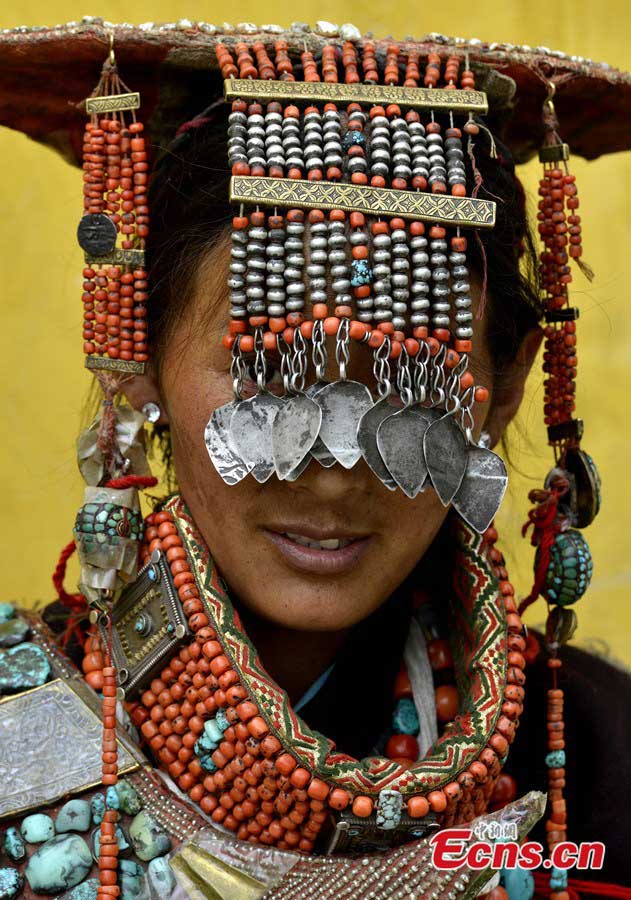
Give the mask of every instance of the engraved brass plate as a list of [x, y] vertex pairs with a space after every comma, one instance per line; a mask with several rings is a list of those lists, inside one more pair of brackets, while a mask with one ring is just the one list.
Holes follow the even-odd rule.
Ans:
[[150, 563], [141, 570], [135, 582], [124, 590], [114, 607], [112, 618], [113, 626], [113, 653], [121, 692], [129, 699], [130, 693], [146, 684], [152, 677], [164, 658], [178, 647], [189, 632], [177, 595], [166, 558], [160, 551], [154, 551]]
[[90, 265], [126, 265], [132, 267], [144, 267], [145, 263], [145, 254], [144, 250], [124, 249], [117, 248], [107, 255], [101, 256], [96, 256], [85, 253], [85, 262]]
[[228, 78], [224, 82], [224, 96], [226, 100], [247, 99], [273, 100], [310, 103], [319, 102], [335, 102], [339, 104], [358, 103], [364, 105], [387, 105], [393, 103], [405, 108], [423, 109], [461, 113], [476, 113], [483, 114], [488, 111], [488, 101], [485, 93], [472, 90], [448, 90], [365, 84], [295, 82], [272, 80]]
[[131, 360], [112, 359], [108, 357], [92, 356], [87, 356], [85, 360], [85, 368], [92, 370], [104, 370], [132, 374], [143, 374], [145, 370], [145, 364], [142, 362], [138, 362]]
[[[101, 783], [102, 725], [100, 715], [100, 701], [78, 675], [64, 680], [56, 679], [43, 686], [0, 700], [0, 817], [10, 816], [54, 803], [66, 795], [89, 789]], [[147, 761], [123, 732], [118, 734], [119, 773], [131, 772]]]
[[569, 148], [568, 144], [564, 143], [554, 144], [542, 147], [539, 152], [539, 160], [544, 163], [549, 162], [567, 161], [570, 157]]
[[140, 108], [140, 94], [136, 92], [87, 98], [85, 102], [87, 113], [94, 114], [132, 110]]
[[492, 228], [495, 223], [495, 204], [491, 201], [385, 188], [322, 181], [316, 182], [300, 179], [247, 176], [232, 176], [230, 182], [230, 202], [293, 208], [341, 209], [351, 212], [357, 211], [377, 216], [399, 216], [405, 218], [463, 227]]

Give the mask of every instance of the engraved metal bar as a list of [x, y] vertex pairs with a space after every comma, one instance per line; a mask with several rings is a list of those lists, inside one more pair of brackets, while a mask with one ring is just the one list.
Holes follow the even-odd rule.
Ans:
[[395, 103], [404, 108], [419, 109], [460, 113], [472, 113], [485, 114], [488, 110], [486, 93], [472, 90], [447, 90], [364, 84], [294, 82], [273, 80], [228, 78], [224, 82], [224, 96], [227, 101], [238, 99], [287, 100], [295, 103], [334, 102], [341, 104], [356, 103], [367, 105], [373, 104], [384, 105]]
[[542, 147], [539, 152], [539, 160], [544, 163], [549, 162], [553, 162], [568, 161], [570, 157], [569, 149], [569, 145], [565, 143], [560, 143], [558, 144], [553, 144]]
[[143, 250], [123, 249], [118, 248], [103, 256], [92, 256], [89, 254], [85, 254], [85, 263], [91, 265], [127, 265], [133, 267], [144, 267], [145, 263], [145, 253]]
[[463, 227], [493, 228], [495, 221], [495, 203], [491, 201], [462, 197], [331, 182], [252, 176], [232, 176], [230, 183], [230, 202], [289, 208], [320, 209], [340, 209], [351, 212], [356, 211], [377, 216], [399, 216], [405, 218]]
[[143, 362], [138, 362], [131, 360], [112, 359], [108, 357], [92, 356], [87, 356], [85, 360], [85, 368], [92, 370], [106, 370], [131, 374], [144, 374], [145, 366]]
[[86, 112], [90, 114], [134, 110], [140, 108], [140, 94], [136, 92], [121, 94], [100, 96], [87, 98], [85, 102], [86, 106]]

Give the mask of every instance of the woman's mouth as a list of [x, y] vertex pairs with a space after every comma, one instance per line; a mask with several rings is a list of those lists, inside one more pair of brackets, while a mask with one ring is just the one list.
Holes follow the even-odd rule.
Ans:
[[[301, 531], [289, 530], [263, 529], [266, 535], [289, 564], [294, 568], [314, 574], [338, 574], [350, 571], [360, 562], [372, 540], [372, 536], [355, 536], [327, 534], [318, 534], [310, 527]], [[307, 529], [310, 533], [306, 534]]]

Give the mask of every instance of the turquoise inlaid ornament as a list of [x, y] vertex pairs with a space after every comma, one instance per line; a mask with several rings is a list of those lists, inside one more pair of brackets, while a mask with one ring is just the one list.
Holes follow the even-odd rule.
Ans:
[[76, 832], [88, 832], [91, 822], [91, 812], [89, 802], [79, 799], [73, 799], [69, 801], [60, 809], [55, 822], [56, 831], [59, 833]]
[[396, 790], [385, 789], [380, 791], [376, 809], [376, 826], [384, 830], [392, 830], [397, 828], [400, 822], [403, 808], [403, 798], [400, 792]]
[[17, 828], [11, 825], [6, 831], [3, 843], [3, 849], [9, 859], [15, 862], [21, 861], [26, 856], [26, 850], [24, 842]]
[[[593, 569], [591, 554], [586, 541], [578, 531], [571, 529], [557, 535], [550, 551], [550, 561], [546, 575], [546, 582], [543, 592], [544, 596], [552, 603], [561, 606], [574, 604], [585, 592], [591, 580]], [[536, 568], [540, 552], [539, 548], [534, 562]]]
[[54, 893], [71, 888], [80, 883], [90, 871], [93, 862], [91, 853], [85, 840], [77, 834], [65, 834], [54, 837], [39, 848], [30, 858], [24, 873], [33, 892], [37, 893]]
[[78, 510], [73, 532], [82, 542], [87, 550], [90, 546], [106, 543], [116, 544], [122, 537], [138, 541], [142, 538], [142, 518], [140, 513], [123, 507], [111, 502], [103, 503], [87, 503]]

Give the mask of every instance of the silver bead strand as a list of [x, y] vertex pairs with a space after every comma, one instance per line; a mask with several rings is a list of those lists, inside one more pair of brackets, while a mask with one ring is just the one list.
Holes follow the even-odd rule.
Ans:
[[390, 120], [390, 128], [392, 140], [392, 171], [393, 179], [398, 179], [405, 182], [405, 187], [407, 187], [412, 177], [412, 165], [411, 142], [410, 136], [406, 122], [399, 114]]
[[447, 174], [449, 188], [453, 190], [454, 187], [461, 186], [460, 190], [463, 194], [462, 187], [466, 187], [466, 174], [464, 160], [464, 155], [462, 145], [462, 133], [460, 129], [454, 127], [452, 122], [450, 128], [446, 130], [444, 147], [446, 156]]
[[348, 115], [348, 125], [355, 124], [359, 124], [359, 128], [353, 127], [348, 129], [343, 138], [343, 149], [347, 153], [353, 145], [360, 146], [364, 151], [363, 153], [351, 156], [346, 155], [346, 163], [349, 175], [351, 176], [356, 173], [366, 174], [368, 170], [368, 165], [366, 157], [366, 137], [365, 133], [366, 114], [361, 110], [352, 110]]
[[328, 256], [330, 267], [330, 277], [332, 290], [335, 295], [335, 306], [352, 306], [352, 299], [350, 275], [349, 250], [346, 228], [346, 219], [328, 219]]
[[265, 152], [269, 175], [269, 168], [273, 166], [279, 168], [284, 176], [285, 158], [285, 154], [282, 142], [282, 130], [283, 118], [281, 112], [281, 107], [279, 103], [270, 102], [268, 105], [265, 117]]
[[395, 331], [405, 331], [410, 299], [410, 251], [405, 223], [402, 222], [403, 227], [393, 229], [391, 235], [393, 247], [392, 276], [393, 317], [392, 320]]
[[282, 126], [282, 143], [285, 154], [285, 158], [287, 173], [291, 168], [299, 169], [302, 178], [305, 166], [300, 127], [300, 114], [296, 115], [290, 113], [290, 109], [288, 106], [284, 111]]
[[323, 153], [325, 173], [327, 180], [339, 180], [338, 178], [332, 179], [327, 172], [332, 168], [342, 170], [344, 158], [342, 144], [342, 125], [339, 110], [337, 108], [325, 110], [323, 117]]
[[232, 168], [237, 162], [248, 162], [247, 147], [246, 143], [247, 133], [247, 116], [245, 112], [233, 109], [229, 116], [228, 123], [228, 154], [229, 166]]
[[469, 271], [466, 264], [467, 260], [465, 250], [456, 249], [454, 245], [460, 236], [456, 236], [451, 242], [451, 251], [449, 255], [449, 261], [451, 280], [451, 290], [454, 298], [455, 314], [455, 334], [456, 340], [471, 340], [473, 333], [472, 323], [473, 319], [472, 306], [470, 291]]
[[279, 222], [272, 220], [273, 224], [269, 229], [266, 251], [267, 260], [266, 289], [267, 315], [271, 317], [284, 317], [286, 296], [284, 272], [285, 272], [285, 241], [286, 235], [284, 219]]
[[432, 121], [427, 129], [427, 143], [430, 165], [428, 183], [433, 193], [444, 193], [446, 190], [447, 173], [443, 147], [443, 140], [438, 123]]
[[323, 153], [323, 141], [322, 120], [320, 112], [314, 107], [310, 107], [308, 112], [304, 115], [303, 126], [304, 156], [307, 173], [317, 170], [322, 171], [324, 166]]
[[410, 227], [411, 271], [411, 323], [413, 328], [422, 327], [429, 328], [430, 292], [431, 271], [429, 267], [428, 240], [424, 233], [414, 234], [415, 230], [421, 231], [423, 223], [412, 223]]
[[306, 269], [310, 291], [310, 301], [312, 305], [319, 303], [327, 304], [327, 282], [326, 273], [328, 258], [328, 227], [323, 214], [316, 210], [312, 210], [308, 216], [309, 228], [309, 261]]
[[261, 113], [250, 111], [254, 108], [260, 108], [259, 104], [253, 104], [248, 108], [247, 125], [247, 151], [248, 163], [251, 170], [254, 166], [261, 167], [266, 171], [267, 169], [267, 162], [265, 146], [265, 119]]
[[251, 225], [247, 233], [247, 242], [246, 246], [247, 260], [246, 287], [247, 311], [249, 316], [266, 315], [265, 290], [266, 258], [266, 246], [268, 234], [267, 228], [262, 225]]
[[383, 115], [376, 115], [370, 119], [369, 146], [369, 163], [370, 177], [381, 177], [385, 179], [389, 186], [392, 154], [391, 149], [391, 137], [388, 119]]
[[[391, 298], [384, 299], [382, 308], [377, 310], [372, 290], [368, 297], [355, 299], [358, 320], [365, 323], [373, 323], [373, 317], [375, 321], [389, 321], [391, 317], [391, 310], [389, 304], [386, 308], [386, 303], [392, 304]], [[369, 284], [373, 281], [373, 273], [370, 267], [368, 257], [361, 259], [352, 258], [351, 267], [351, 284], [353, 288]], [[369, 247], [369, 236], [365, 225], [351, 230], [350, 235], [350, 247], [361, 246]]]
[[230, 315], [232, 319], [241, 319], [246, 317], [246, 308], [247, 300], [245, 288], [245, 279], [247, 268], [247, 247], [248, 237], [246, 228], [238, 229], [233, 227], [231, 238], [231, 251], [230, 274], [228, 281], [228, 285], [230, 293]]
[[305, 226], [304, 221], [304, 212], [300, 210], [288, 211], [285, 221], [286, 238], [285, 243], [285, 267], [284, 274], [287, 300], [285, 305], [288, 312], [300, 312], [304, 310], [305, 300], [304, 268], [305, 264], [304, 245]]
[[[376, 322], [391, 321], [393, 308], [392, 285], [392, 238], [389, 226], [385, 225], [378, 234], [373, 231], [372, 243], [373, 251], [372, 256], [373, 270], [374, 318]], [[359, 321], [369, 322], [372, 318], [362, 318], [361, 310], [358, 315]], [[357, 300], [358, 308], [363, 301]], [[370, 297], [371, 307], [371, 317], [373, 301]]]
[[449, 272], [447, 265], [448, 259], [447, 255], [448, 245], [445, 237], [430, 238], [430, 263], [432, 275], [432, 329], [450, 329], [450, 305]]
[[408, 121], [408, 129], [410, 136], [412, 160], [412, 178], [422, 178], [425, 183], [425, 188], [427, 187], [430, 171], [430, 161], [428, 152], [426, 135], [424, 125], [419, 121]]

